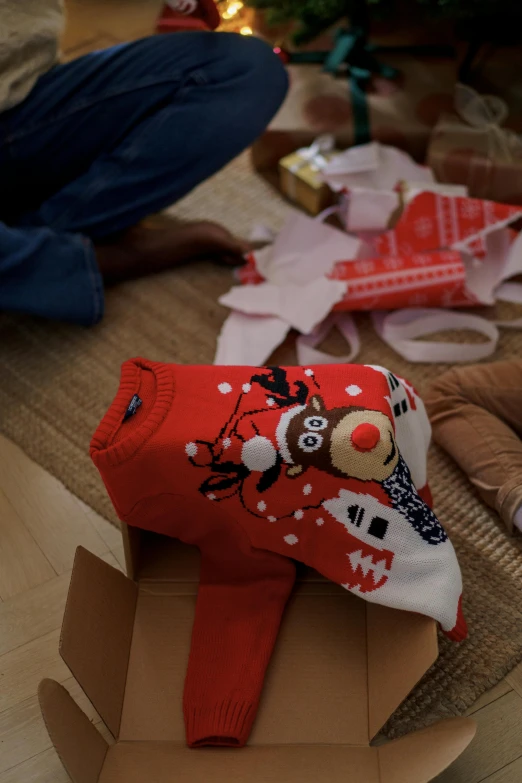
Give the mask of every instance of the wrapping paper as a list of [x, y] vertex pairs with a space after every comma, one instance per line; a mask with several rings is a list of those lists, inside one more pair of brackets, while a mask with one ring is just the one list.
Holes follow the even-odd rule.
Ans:
[[452, 291], [452, 298], [470, 304], [466, 297], [466, 270], [461, 253], [454, 251], [437, 251], [429, 253], [410, 255], [377, 257], [354, 262], [339, 262], [330, 275], [335, 279], [346, 281], [348, 285], [347, 293], [336, 306], [337, 310], [349, 309], [350, 311], [384, 309], [395, 309], [414, 306], [433, 307], [449, 304], [448, 291]]
[[[493, 323], [469, 313], [446, 310], [440, 308], [491, 305], [498, 299], [522, 303], [522, 285], [507, 281], [522, 272], [522, 236], [510, 228], [510, 224], [522, 217], [522, 207], [427, 191], [420, 193], [406, 204], [395, 228], [377, 235], [354, 237], [300, 215], [294, 216], [276, 239], [272, 247], [251, 255], [246, 266], [240, 272], [240, 280], [247, 285], [237, 287], [219, 301], [243, 312], [275, 318], [303, 333], [297, 342], [298, 359], [306, 364], [340, 361], [316, 349], [331, 328], [338, 328], [348, 343], [347, 361], [353, 361], [359, 349], [357, 330], [348, 311], [372, 310], [376, 330], [384, 341], [410, 361], [458, 362], [477, 361], [494, 353], [499, 337], [498, 327], [522, 328], [522, 318], [506, 323]], [[487, 339], [481, 343], [416, 342], [419, 337], [451, 329], [466, 329], [478, 332]], [[260, 322], [265, 334], [261, 341], [267, 358], [287, 333], [282, 324], [270, 324], [271, 331]], [[329, 288], [334, 284], [343, 285], [343, 289]]]
[[420, 253], [441, 248], [460, 249], [475, 255], [485, 255], [485, 236], [510, 224], [522, 215], [522, 208], [478, 199], [446, 196], [427, 192], [419, 195], [407, 205], [395, 229], [379, 236], [375, 241], [375, 248], [379, 254], [397, 254]]
[[466, 85], [457, 84], [455, 95], [455, 113], [444, 113], [440, 118], [433, 132], [428, 150], [428, 162], [439, 180], [451, 183], [460, 183], [467, 186], [471, 196], [522, 204], [522, 136], [502, 127], [508, 116], [508, 107], [504, 100], [496, 96], [482, 96]]

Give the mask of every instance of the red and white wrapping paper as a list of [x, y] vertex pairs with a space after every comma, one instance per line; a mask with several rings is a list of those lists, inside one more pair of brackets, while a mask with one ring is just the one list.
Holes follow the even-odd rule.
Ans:
[[[220, 300], [246, 312], [280, 319], [280, 324], [270, 320], [272, 339], [263, 340], [264, 350], [274, 349], [291, 326], [300, 328], [304, 336], [298, 339], [298, 355], [316, 355], [315, 363], [334, 360], [315, 349], [330, 328], [339, 327], [350, 346], [350, 361], [356, 356], [359, 345], [356, 327], [347, 312], [365, 310], [375, 312], [374, 324], [382, 339], [410, 361], [476, 361], [494, 352], [499, 335], [496, 324], [476, 316], [439, 309], [493, 304], [498, 299], [522, 303], [522, 285], [505, 281], [522, 272], [522, 237], [510, 228], [510, 224], [522, 217], [522, 207], [433, 192], [422, 192], [407, 203], [395, 228], [366, 241], [345, 235], [335, 229], [303, 216], [293, 219], [283, 230], [272, 247], [251, 255], [238, 276], [248, 290], [236, 289], [232, 297], [227, 296]], [[417, 343], [415, 338], [450, 328], [471, 329], [484, 335], [488, 342], [480, 344]], [[327, 281], [345, 283], [345, 290], [324, 288]], [[521, 329], [522, 319], [498, 325]], [[329, 307], [340, 314], [324, 321]], [[317, 232], [325, 241], [312, 241]], [[300, 307], [306, 307], [309, 312], [300, 314]]]
[[522, 215], [522, 207], [513, 206], [466, 197], [452, 197], [429, 192], [423, 192], [407, 204], [395, 229], [381, 234], [375, 241], [374, 245], [377, 252], [382, 255], [397, 255], [428, 252], [433, 250], [450, 248], [467, 252], [475, 256], [485, 255], [485, 237], [491, 233], [505, 227]]

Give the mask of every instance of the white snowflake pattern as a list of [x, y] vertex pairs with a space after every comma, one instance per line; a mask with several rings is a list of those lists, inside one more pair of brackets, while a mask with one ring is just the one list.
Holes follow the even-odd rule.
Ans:
[[417, 266], [425, 266], [431, 264], [431, 257], [427, 254], [418, 253], [412, 256], [412, 262]]
[[207, 496], [208, 499], [210, 500], [214, 500], [216, 499], [216, 495], [213, 493], [209, 493]]
[[298, 520], [300, 520], [302, 519], [304, 515], [304, 511], [301, 509], [299, 509], [294, 512], [294, 518]]
[[385, 267], [390, 270], [396, 270], [401, 268], [405, 265], [403, 259], [394, 257], [388, 257], [383, 262]]
[[218, 390], [223, 394], [227, 394], [231, 392], [232, 390], [232, 386], [227, 382], [223, 382], [218, 385]]
[[431, 218], [425, 217], [420, 217], [414, 222], [413, 228], [415, 235], [420, 238], [427, 238], [432, 233], [433, 227], [433, 223]]
[[242, 390], [245, 394], [251, 391], [251, 385], [250, 383], [246, 383], [242, 385]]
[[320, 517], [316, 519], [316, 523], [318, 526], [322, 526], [324, 523], [324, 519]]
[[357, 273], [364, 275], [371, 274], [375, 269], [375, 265], [374, 261], [368, 260], [356, 262], [354, 266]]
[[295, 545], [298, 541], [299, 540], [297, 536], [293, 534], [289, 534], [284, 537], [284, 541], [291, 546]]
[[271, 407], [272, 406], [275, 404], [275, 400], [273, 398], [269, 397], [266, 401], [267, 405]]
[[198, 452], [198, 448], [197, 444], [193, 442], [190, 442], [186, 444], [185, 449], [186, 454], [190, 457], [194, 457], [197, 453]]
[[440, 253], [440, 260], [449, 263], [455, 262], [460, 260], [460, 255], [454, 251], [444, 251]]
[[312, 492], [312, 485], [310, 484], [306, 484], [303, 488], [303, 494], [308, 495]]
[[277, 521], [277, 518], [273, 516], [268, 516], [267, 519], [270, 523], [273, 523]]
[[314, 371], [311, 369], [306, 369], [304, 372], [304, 374], [310, 377], [314, 375]]
[[259, 501], [257, 505], [257, 509], [261, 512], [263, 512], [265, 511], [267, 507], [265, 502], [263, 501]]
[[223, 447], [225, 450], [231, 447], [232, 442], [230, 438], [227, 437], [223, 439], [222, 443]]
[[357, 385], [356, 384], [352, 384], [345, 388], [346, 393], [350, 396], [357, 396], [362, 393], [362, 389]]
[[476, 218], [480, 216], [482, 212], [482, 204], [480, 200], [474, 199], [466, 199], [461, 202], [460, 207], [461, 216], [467, 219], [472, 219]]

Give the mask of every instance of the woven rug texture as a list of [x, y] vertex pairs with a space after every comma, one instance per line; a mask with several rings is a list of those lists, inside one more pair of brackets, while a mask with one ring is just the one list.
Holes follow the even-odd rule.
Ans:
[[[228, 311], [216, 301], [234, 282], [230, 270], [201, 263], [157, 277], [123, 285], [107, 293], [106, 315], [101, 325], [89, 330], [0, 314], [0, 431], [96, 511], [118, 524], [101, 481], [88, 456], [89, 440], [117, 390], [120, 363], [133, 356], [142, 356], [163, 362], [212, 363], [217, 335]], [[433, 447], [430, 458], [430, 478], [437, 514], [449, 533], [457, 551], [464, 578], [464, 608], [470, 630], [469, 640], [457, 646], [441, 636], [439, 659], [390, 719], [385, 732], [392, 737], [427, 725], [440, 718], [463, 713], [484, 692], [502, 679], [522, 658], [522, 540], [511, 539], [496, 516], [480, 500], [460, 470], [440, 449]], [[221, 222], [239, 234], [247, 235], [253, 224], [261, 221], [277, 231], [291, 208], [262, 180], [252, 172], [246, 153], [169, 211], [182, 219], [204, 218]], [[358, 362], [384, 365], [411, 380], [421, 392], [446, 366], [412, 364], [400, 358], [377, 337], [367, 316], [357, 316], [363, 348]], [[494, 359], [522, 356], [522, 331], [505, 330]], [[296, 364], [293, 336], [276, 353], [271, 363]], [[340, 355], [346, 347], [335, 336], [325, 346]], [[450, 341], [463, 336], [450, 335]]]

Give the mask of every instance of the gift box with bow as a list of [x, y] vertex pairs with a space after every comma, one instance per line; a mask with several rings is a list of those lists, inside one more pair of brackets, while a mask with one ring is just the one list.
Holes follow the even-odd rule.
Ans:
[[321, 172], [330, 160], [335, 156], [334, 145], [334, 138], [330, 135], [319, 136], [309, 147], [304, 147], [282, 158], [279, 162], [279, 179], [281, 192], [291, 201], [299, 205], [312, 215], [316, 215], [335, 202], [335, 196], [322, 177]]
[[471, 196], [509, 203], [522, 204], [522, 136], [502, 126], [508, 116], [508, 107], [504, 100], [496, 96], [480, 95], [473, 89], [462, 84], [457, 84], [455, 92], [455, 113], [442, 115], [434, 130], [428, 151], [428, 162], [438, 179], [443, 182], [464, 184], [468, 187]]

